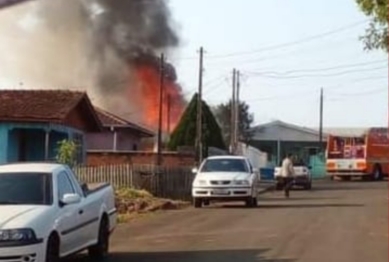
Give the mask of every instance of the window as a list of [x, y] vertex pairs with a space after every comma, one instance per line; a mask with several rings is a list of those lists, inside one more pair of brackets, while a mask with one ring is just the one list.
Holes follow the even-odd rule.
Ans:
[[253, 167], [250, 161], [249, 162], [249, 168], [251, 173], [255, 172], [254, 171]]
[[32, 205], [52, 205], [52, 191], [51, 174], [47, 173], [0, 173], [0, 204], [3, 205], [9, 204]]
[[57, 184], [58, 186], [58, 198], [61, 199], [62, 199], [65, 194], [71, 194], [75, 193], [75, 191], [72, 184], [67, 175], [65, 172], [61, 172], [58, 176]]
[[220, 159], [210, 159], [205, 162], [201, 170], [201, 172], [249, 172], [247, 165], [245, 160], [241, 159], [235, 159], [224, 158]]

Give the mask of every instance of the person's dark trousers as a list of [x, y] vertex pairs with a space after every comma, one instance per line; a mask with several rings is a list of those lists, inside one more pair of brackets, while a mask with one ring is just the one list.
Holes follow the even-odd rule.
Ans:
[[289, 195], [289, 193], [292, 186], [293, 178], [291, 177], [284, 177], [284, 189], [285, 197], [289, 198], [290, 193]]

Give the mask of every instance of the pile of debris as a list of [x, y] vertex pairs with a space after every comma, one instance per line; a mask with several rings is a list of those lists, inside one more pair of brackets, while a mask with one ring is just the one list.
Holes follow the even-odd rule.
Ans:
[[136, 217], [136, 215], [150, 213], [162, 210], [176, 210], [184, 208], [191, 204], [188, 202], [157, 198], [148, 192], [144, 190], [139, 190], [128, 188], [122, 189], [116, 190], [115, 199], [115, 203], [118, 211], [119, 217], [119, 222], [126, 222], [131, 219]]

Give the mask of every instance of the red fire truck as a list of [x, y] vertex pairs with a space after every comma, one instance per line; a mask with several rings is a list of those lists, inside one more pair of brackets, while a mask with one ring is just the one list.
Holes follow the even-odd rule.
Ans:
[[389, 141], [388, 128], [369, 128], [362, 136], [356, 137], [334, 136], [329, 136], [327, 141], [326, 160], [326, 172], [332, 179], [337, 177], [343, 180], [349, 180], [353, 177], [360, 177], [365, 180], [381, 180], [388, 175], [389, 155]]

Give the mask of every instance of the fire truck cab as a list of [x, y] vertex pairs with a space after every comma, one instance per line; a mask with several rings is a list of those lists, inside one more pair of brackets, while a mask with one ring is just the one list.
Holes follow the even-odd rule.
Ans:
[[388, 128], [370, 128], [361, 136], [357, 137], [329, 136], [327, 141], [326, 160], [326, 169], [327, 175], [333, 179], [337, 177], [343, 180], [349, 180], [354, 177], [359, 177], [365, 180], [381, 180], [388, 175], [389, 155], [389, 149]]

